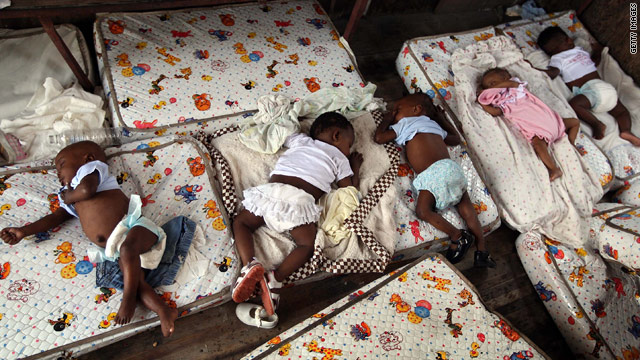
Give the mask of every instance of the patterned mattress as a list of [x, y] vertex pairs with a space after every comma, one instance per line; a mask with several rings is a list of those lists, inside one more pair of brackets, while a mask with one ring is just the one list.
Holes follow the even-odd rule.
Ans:
[[[85, 256], [92, 245], [84, 236], [79, 222], [74, 219], [59, 227], [26, 239], [14, 246], [1, 244], [0, 261], [2, 268], [0, 284], [1, 310], [0, 331], [2, 340], [0, 358], [11, 359], [33, 355], [52, 357], [71, 352], [75, 355], [103, 346], [159, 324], [156, 314], [140, 307], [136, 309], [133, 323], [120, 327], [112, 324], [121, 300], [121, 292], [114, 289], [96, 287], [94, 266]], [[181, 315], [225, 301], [230, 297], [228, 289], [238, 270], [236, 258], [225, 213], [221, 210], [219, 196], [211, 185], [214, 175], [207, 153], [191, 138], [158, 137], [145, 141], [108, 149], [110, 171], [117, 176], [124, 192], [142, 194], [144, 215], [161, 224], [178, 215], [184, 215], [195, 221], [205, 234], [206, 242], [196, 247], [208, 260], [206, 276], [191, 281], [179, 287], [175, 285], [157, 288], [156, 292], [172, 307], [177, 307]], [[2, 172], [0, 226], [19, 226], [36, 220], [49, 213], [58, 206], [56, 194], [60, 185], [53, 167], [35, 167], [30, 170], [6, 171]]]
[[[542, 54], [536, 43], [536, 39], [541, 31], [550, 26], [557, 26], [562, 28], [567, 34], [573, 38], [582, 40], [583, 46], [588, 46], [587, 44], [592, 37], [576, 16], [574, 10], [561, 13], [555, 13], [545, 17], [538, 18], [534, 21], [525, 21], [514, 23], [510, 23], [499, 25], [495, 28], [499, 29], [512, 39], [522, 50], [525, 55], [535, 52]], [[639, 172], [640, 166], [640, 150], [629, 144], [628, 145], [616, 146], [605, 152], [611, 161], [615, 176], [615, 181], [612, 187], [617, 188], [623, 185], [625, 181], [635, 181]], [[613, 76], [604, 73], [599, 69], [601, 76], [615, 86], [619, 86], [617, 75]], [[563, 83], [560, 87], [566, 88]], [[609, 75], [610, 79], [606, 79]]]
[[227, 116], [254, 109], [260, 96], [279, 92], [294, 98], [303, 96], [324, 87], [359, 87], [364, 85], [349, 51], [342, 42], [330, 19], [318, 3], [313, 0], [248, 3], [242, 5], [151, 13], [123, 13], [103, 14], [97, 18], [94, 31], [97, 56], [109, 101], [114, 125], [145, 130], [156, 127], [185, 125], [185, 123], [216, 119], [214, 127], [219, 128], [230, 125]]
[[[640, 281], [634, 270], [608, 258], [599, 256], [603, 253], [585, 248], [568, 248], [532, 233], [521, 234], [516, 243], [518, 253], [526, 271], [545, 306], [576, 356], [591, 359], [631, 359], [639, 353], [640, 324]], [[608, 206], [612, 204], [599, 204], [598, 207]]]
[[400, 270], [380, 278], [286, 331], [250, 353], [243, 359], [282, 358], [362, 359], [395, 357], [406, 359], [465, 359], [469, 358], [496, 359], [544, 359], [546, 355], [499, 316], [487, 310], [479, 298], [475, 289], [438, 254], [429, 254]]
[[[493, 27], [489, 27], [461, 33], [437, 35], [412, 39], [405, 42], [396, 60], [396, 68], [409, 92], [422, 91], [431, 97], [435, 103], [442, 104], [448, 111], [457, 126], [457, 103], [455, 91], [454, 75], [451, 69], [451, 56], [454, 50], [494, 37], [495, 33]], [[576, 141], [577, 148], [590, 167], [599, 174], [600, 181], [603, 188], [608, 189], [612, 184], [613, 174], [609, 160], [587, 135], [581, 134]]]

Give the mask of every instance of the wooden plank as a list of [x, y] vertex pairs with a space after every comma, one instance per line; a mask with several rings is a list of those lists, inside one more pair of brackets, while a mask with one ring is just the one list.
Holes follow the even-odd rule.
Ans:
[[49, 17], [40, 17], [39, 20], [43, 27], [62, 56], [85, 91], [93, 92], [94, 87], [82, 68], [58, 33]]
[[355, 29], [367, 6], [369, 0], [356, 0], [344, 33], [344, 39], [348, 40]]

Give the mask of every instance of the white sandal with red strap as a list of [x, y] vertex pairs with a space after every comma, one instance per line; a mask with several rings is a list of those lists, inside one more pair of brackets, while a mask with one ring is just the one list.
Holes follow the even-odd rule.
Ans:
[[255, 258], [254, 258], [240, 270], [240, 274], [234, 285], [232, 293], [232, 299], [237, 303], [241, 303], [246, 301], [250, 298], [254, 291], [257, 283], [264, 279], [264, 268], [260, 262]]

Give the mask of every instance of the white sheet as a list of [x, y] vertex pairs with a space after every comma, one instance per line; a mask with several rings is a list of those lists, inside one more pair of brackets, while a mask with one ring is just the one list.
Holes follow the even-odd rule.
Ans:
[[481, 164], [481, 172], [499, 207], [502, 218], [522, 233], [535, 229], [555, 240], [568, 244], [580, 245], [589, 235], [588, 219], [594, 202], [601, 198], [602, 190], [598, 178], [583, 161], [566, 137], [550, 146], [556, 160], [564, 175], [553, 183], [549, 181], [547, 169], [537, 157], [533, 149], [519, 133], [500, 118], [495, 118], [485, 112], [476, 101], [476, 92], [482, 72], [491, 67], [504, 67], [513, 75], [529, 83], [529, 90], [563, 117], [575, 116], [561, 94], [551, 91], [548, 77], [525, 62], [519, 49], [507, 37], [500, 36], [458, 50], [453, 54], [452, 61], [458, 104], [458, 113], [468, 145]]

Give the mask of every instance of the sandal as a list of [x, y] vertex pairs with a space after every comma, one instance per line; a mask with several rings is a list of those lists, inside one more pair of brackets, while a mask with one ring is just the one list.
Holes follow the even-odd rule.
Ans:
[[271, 329], [275, 327], [278, 322], [278, 318], [277, 314], [268, 315], [263, 307], [259, 305], [250, 303], [241, 303], [237, 305], [235, 312], [239, 320], [245, 324], [250, 326], [254, 326], [260, 328]]
[[241, 303], [247, 301], [253, 293], [258, 282], [264, 278], [264, 268], [260, 262], [254, 258], [240, 270], [240, 275], [234, 285], [232, 293], [232, 299], [237, 303]]
[[446, 253], [446, 259], [453, 264], [460, 262], [464, 257], [467, 251], [475, 240], [475, 236], [466, 230], [462, 230], [459, 240], [452, 240], [451, 243], [458, 245], [456, 249], [449, 248]]
[[270, 290], [278, 289], [282, 287], [282, 283], [277, 281], [273, 271], [267, 271], [263, 277], [260, 282], [261, 290], [261, 297], [265, 310], [267, 314], [272, 315], [278, 307], [280, 298], [280, 294], [274, 293]]

